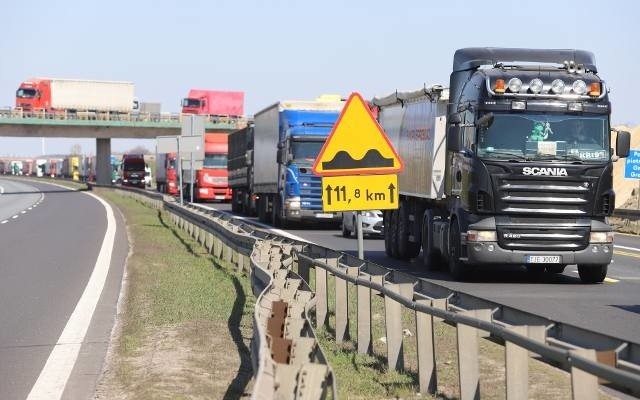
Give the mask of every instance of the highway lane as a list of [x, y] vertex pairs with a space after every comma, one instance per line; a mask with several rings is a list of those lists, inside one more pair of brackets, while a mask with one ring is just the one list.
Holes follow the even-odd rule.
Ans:
[[42, 193], [38, 192], [36, 188], [18, 181], [8, 180], [2, 180], [0, 183], [0, 224], [4, 224], [8, 223], [13, 219], [18, 219], [20, 215], [29, 211], [44, 197]]
[[[0, 185], [5, 189], [0, 201], [0, 215], [12, 214], [18, 208], [26, 207], [27, 212], [0, 226], [0, 335], [0, 399], [26, 399], [54, 348], [60, 348], [58, 341], [81, 297], [97, 261], [106, 232], [107, 214], [102, 204], [88, 195], [43, 183], [36, 183], [29, 181], [0, 179]], [[116, 305], [120, 290], [124, 263], [128, 252], [128, 243], [122, 217], [116, 212], [116, 237], [108, 274], [96, 308], [83, 341], [62, 398], [88, 398], [92, 396], [105, 356], [116, 312]], [[27, 205], [40, 198], [42, 203], [29, 211]], [[63, 368], [53, 363], [54, 371]], [[44, 388], [51, 382], [44, 380]]]
[[[365, 258], [392, 269], [408, 272], [455, 290], [470, 294], [554, 320], [567, 323], [634, 342], [640, 344], [640, 258], [640, 238], [628, 235], [616, 235], [615, 244], [626, 248], [615, 247], [614, 261], [610, 266], [607, 280], [604, 284], [586, 285], [580, 282], [575, 265], [567, 267], [562, 275], [546, 275], [540, 278], [531, 277], [523, 268], [516, 270], [500, 267], [485, 268], [474, 271], [467, 282], [454, 282], [445, 271], [427, 271], [422, 267], [420, 258], [409, 261], [400, 261], [387, 257], [384, 251], [384, 241], [380, 238], [364, 238]], [[316, 227], [317, 229], [287, 229], [288, 233], [323, 246], [357, 255], [357, 240], [343, 238], [340, 231], [335, 229]], [[229, 204], [209, 204], [208, 207], [229, 211]]]

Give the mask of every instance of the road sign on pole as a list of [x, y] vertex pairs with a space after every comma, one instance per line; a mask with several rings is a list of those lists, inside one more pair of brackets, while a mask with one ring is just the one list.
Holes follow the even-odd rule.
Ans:
[[397, 209], [399, 200], [398, 180], [396, 173], [402, 171], [404, 165], [383, 130], [373, 116], [367, 104], [359, 93], [352, 93], [314, 163], [313, 172], [322, 177], [322, 198], [323, 210], [328, 212], [343, 211], [357, 211], [358, 258], [364, 258], [362, 231], [362, 218], [359, 211], [370, 210]]
[[628, 156], [625, 160], [625, 169], [624, 178], [631, 179], [640, 179], [640, 150], [631, 150]]

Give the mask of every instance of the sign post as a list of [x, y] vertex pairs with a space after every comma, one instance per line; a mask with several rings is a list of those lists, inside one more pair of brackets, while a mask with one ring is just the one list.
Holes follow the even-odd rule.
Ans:
[[386, 210], [398, 208], [399, 196], [397, 173], [403, 170], [403, 164], [383, 130], [373, 116], [367, 104], [359, 93], [352, 93], [314, 163], [313, 172], [322, 177], [322, 195], [323, 211], [331, 212], [340, 211], [356, 211], [356, 228], [358, 240], [358, 257], [364, 259], [362, 224], [362, 210]]
[[635, 150], [631, 149], [629, 154], [625, 161], [625, 169], [624, 178], [629, 179], [634, 179], [638, 180], [638, 187], [636, 191], [637, 201], [637, 208], [640, 209], [640, 150]]

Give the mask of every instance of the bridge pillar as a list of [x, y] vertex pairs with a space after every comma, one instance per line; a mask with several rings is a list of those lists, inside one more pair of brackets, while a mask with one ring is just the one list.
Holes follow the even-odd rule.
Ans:
[[109, 138], [96, 138], [96, 184], [109, 185], [112, 183], [111, 158], [111, 143]]

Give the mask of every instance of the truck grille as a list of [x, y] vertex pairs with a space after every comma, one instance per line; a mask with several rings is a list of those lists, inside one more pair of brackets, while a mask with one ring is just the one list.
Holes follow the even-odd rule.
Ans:
[[499, 210], [508, 214], [562, 215], [572, 215], [579, 216], [588, 214], [590, 206], [589, 199], [591, 195], [590, 190], [592, 186], [588, 180], [558, 180], [554, 181], [550, 179], [542, 180], [507, 177], [503, 178], [498, 176], [497, 181]]
[[581, 250], [587, 247], [589, 239], [589, 226], [572, 226], [548, 228], [531, 226], [497, 226], [498, 243], [501, 248], [509, 250], [553, 251], [576, 251]]
[[322, 196], [321, 177], [314, 175], [311, 169], [303, 168], [299, 168], [299, 178], [298, 176], [301, 202], [301, 208], [305, 210], [315, 210], [322, 211]]

